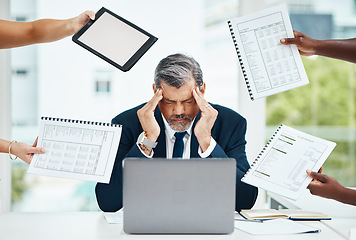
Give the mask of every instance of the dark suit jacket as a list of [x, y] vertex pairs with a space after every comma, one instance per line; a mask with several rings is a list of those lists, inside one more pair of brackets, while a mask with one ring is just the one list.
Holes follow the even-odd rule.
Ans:
[[[241, 178], [249, 168], [249, 164], [246, 158], [245, 147], [246, 120], [240, 115], [234, 111], [225, 107], [211, 104], [218, 112], [218, 116], [212, 129], [212, 136], [215, 140], [217, 144], [209, 157], [226, 158], [232, 158], [236, 159], [236, 197], [235, 210], [248, 209], [254, 205], [257, 195], [257, 188], [241, 182]], [[122, 160], [126, 157], [145, 157], [136, 145], [137, 138], [143, 130], [139, 121], [137, 114], [137, 110], [141, 108], [144, 104], [126, 111], [116, 116], [111, 123], [122, 124], [123, 128], [120, 142], [112, 174], [111, 179], [109, 184], [97, 183], [95, 191], [98, 203], [100, 209], [106, 212], [113, 212], [122, 208]], [[154, 158], [166, 158], [166, 151], [165, 128], [161, 113], [157, 106], [154, 115], [161, 129], [160, 135], [157, 140], [158, 144], [154, 150]], [[200, 111], [193, 122], [193, 130], [191, 142], [191, 158], [199, 158], [198, 149], [199, 145], [196, 137], [194, 134], [194, 128], [196, 123], [200, 118]]]

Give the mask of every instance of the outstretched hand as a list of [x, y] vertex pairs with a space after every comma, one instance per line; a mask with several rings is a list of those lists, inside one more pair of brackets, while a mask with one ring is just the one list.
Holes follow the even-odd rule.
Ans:
[[213, 127], [218, 115], [218, 111], [211, 106], [204, 98], [203, 94], [200, 91], [198, 87], [194, 89], [193, 90], [193, 95], [201, 112], [201, 116], [194, 129], [194, 132], [196, 136], [203, 153], [209, 147], [211, 138], [211, 131]]
[[27, 145], [26, 143], [18, 142], [14, 142], [11, 147], [11, 153], [23, 160], [25, 162], [29, 164], [30, 164], [34, 154], [38, 154], [43, 153], [46, 151], [45, 149], [40, 147], [36, 147], [37, 145], [38, 138], [37, 138], [32, 146]]
[[307, 174], [313, 179], [310, 183], [307, 188], [310, 190], [311, 194], [320, 196], [326, 198], [335, 199], [341, 192], [344, 188], [335, 178], [326, 175], [321, 173], [320, 169], [318, 173], [308, 170], [307, 169]]
[[318, 40], [311, 38], [308, 36], [304, 34], [297, 31], [293, 31], [295, 37], [293, 38], [282, 38], [280, 41], [282, 44], [287, 45], [295, 44], [297, 47], [301, 55], [308, 56], [315, 55], [316, 53], [316, 48], [318, 44]]
[[71, 19], [72, 21], [73, 34], [77, 32], [89, 19], [94, 20], [95, 18], [95, 13], [93, 11], [89, 11], [89, 10], [82, 13], [76, 17], [75, 17]]

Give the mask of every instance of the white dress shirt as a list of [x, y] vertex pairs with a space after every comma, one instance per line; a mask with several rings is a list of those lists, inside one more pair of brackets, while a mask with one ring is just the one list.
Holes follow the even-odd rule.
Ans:
[[[166, 120], [162, 114], [161, 114], [165, 126], [166, 148], [166, 158], [172, 158], [174, 145], [175, 141], [175, 137], [174, 135], [176, 131], [171, 128]], [[192, 129], [193, 124], [192, 123], [188, 130], [187, 128], [187, 133], [183, 139], [184, 145], [184, 149], [182, 158], [185, 159], [189, 159], [190, 157], [190, 152]], [[203, 153], [199, 145], [198, 151], [198, 155], [199, 154], [201, 158], [205, 158], [209, 156], [214, 149], [216, 145], [216, 141], [211, 136], [210, 144], [206, 151], [204, 152]], [[145, 153], [138, 145], [138, 143], [136, 143], [141, 152], [148, 158], [152, 158], [154, 153], [154, 149], [152, 149], [152, 151], [150, 155], [145, 154]]]

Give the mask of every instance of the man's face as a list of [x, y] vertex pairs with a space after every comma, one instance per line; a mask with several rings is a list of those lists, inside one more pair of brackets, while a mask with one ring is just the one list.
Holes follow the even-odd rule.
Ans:
[[[161, 85], [163, 97], [161, 101], [158, 104], [160, 110], [163, 115], [172, 129], [176, 131], [184, 131], [188, 129], [192, 123], [193, 120], [199, 111], [199, 108], [191, 91], [196, 87], [195, 79], [191, 79], [178, 89], [172, 86], [165, 84], [162, 80]], [[205, 85], [201, 86], [201, 92], [204, 93]], [[154, 91], [157, 90], [154, 84]]]

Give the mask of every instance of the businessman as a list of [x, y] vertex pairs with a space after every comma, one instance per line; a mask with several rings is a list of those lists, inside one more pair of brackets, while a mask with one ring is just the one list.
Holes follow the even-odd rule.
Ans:
[[241, 178], [249, 168], [245, 152], [245, 145], [246, 121], [242, 116], [230, 109], [217, 105], [208, 103], [204, 98], [206, 87], [202, 77], [202, 72], [199, 65], [193, 58], [180, 54], [175, 54], [162, 59], [156, 68], [153, 87], [154, 95], [150, 101], [120, 114], [113, 119], [112, 123], [123, 125], [123, 131], [112, 174], [110, 184], [97, 183], [96, 188], [97, 201], [101, 210], [109, 212], [117, 211], [122, 208], [122, 161], [125, 157], [160, 158], [204, 158], [208, 157], [231, 158], [236, 159], [236, 197], [235, 210], [248, 209], [254, 205], [257, 195], [257, 188], [241, 182]]

